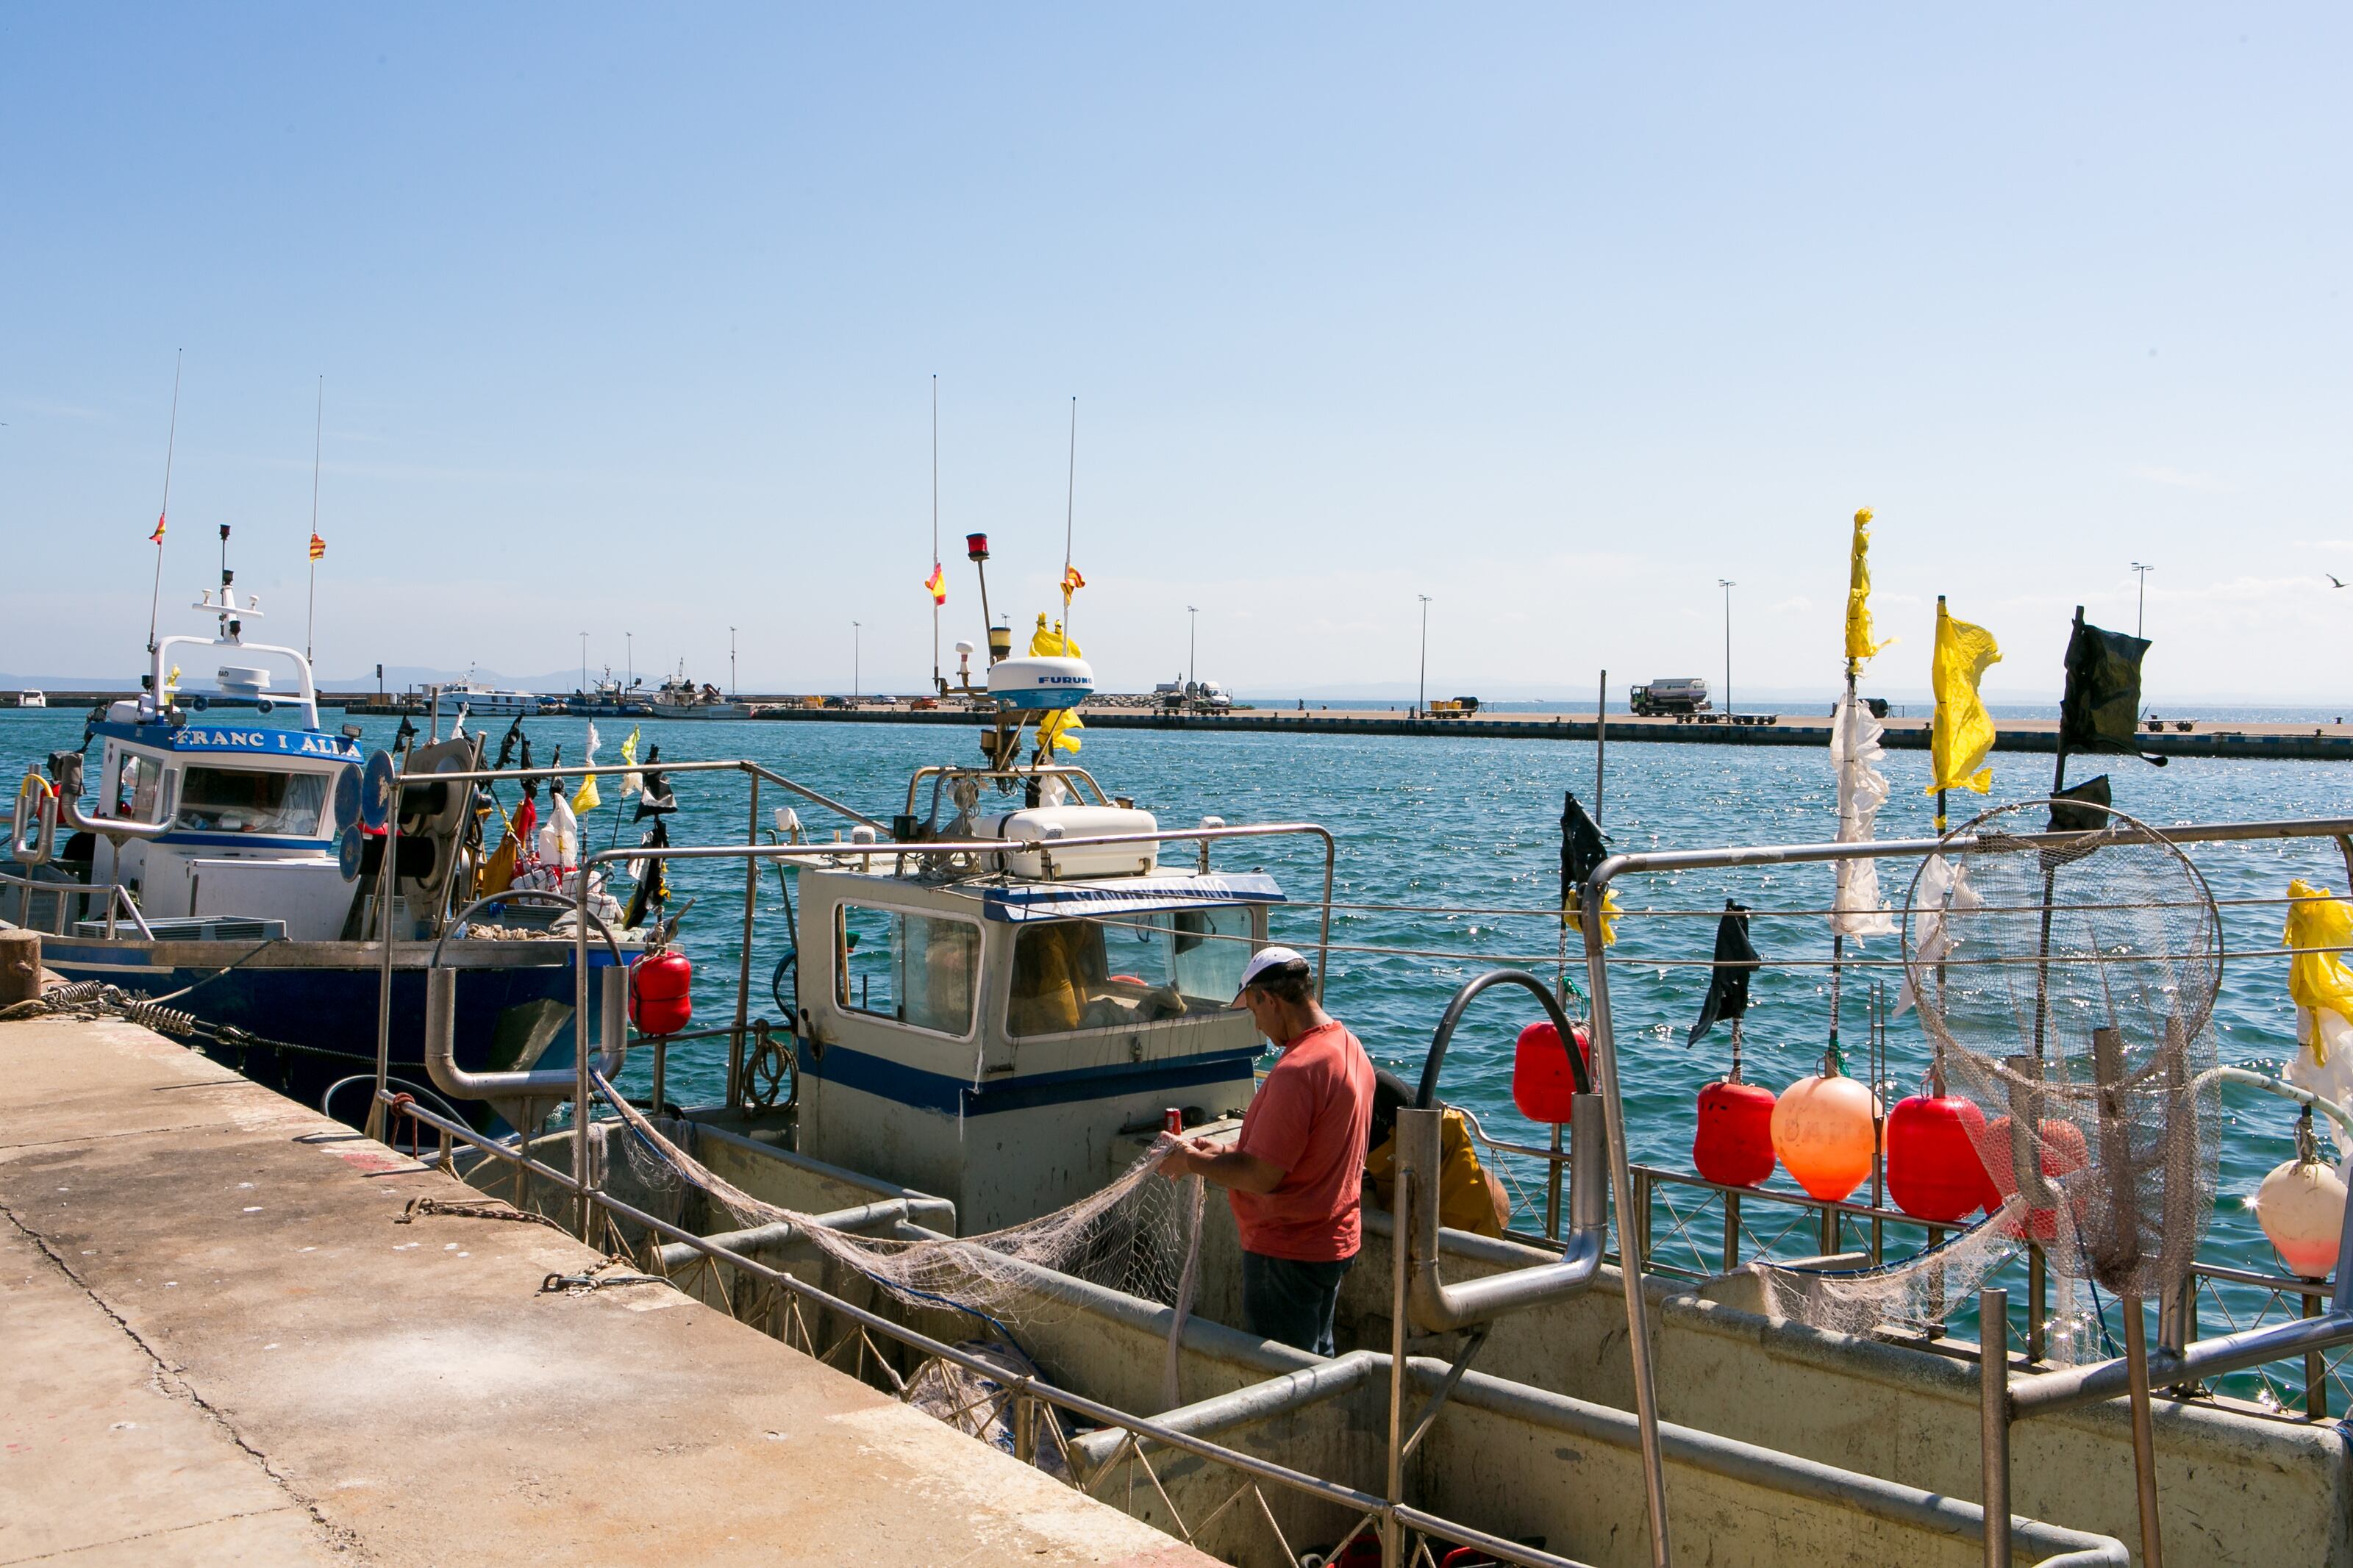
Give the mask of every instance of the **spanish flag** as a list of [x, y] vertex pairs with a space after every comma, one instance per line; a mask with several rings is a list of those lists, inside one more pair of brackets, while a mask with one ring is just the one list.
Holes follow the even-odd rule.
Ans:
[[1932, 733], [1933, 780], [1925, 793], [1960, 788], [1989, 795], [1991, 785], [1991, 770], [1983, 764], [1995, 742], [1995, 727], [1979, 697], [1978, 685], [1986, 669], [2002, 658], [1993, 637], [1982, 627], [1950, 618], [1943, 595], [1939, 595], [1930, 677], [1936, 707]]
[[314, 531], [310, 537], [309, 551], [309, 559], [314, 563], [323, 558], [325, 547], [322, 538]]
[[165, 531], [165, 515], [159, 511], [158, 521], [150, 536], [150, 542], [160, 543], [164, 540]]
[[944, 605], [946, 591], [944, 568], [935, 561], [934, 571], [924, 584], [933, 597], [935, 606]]

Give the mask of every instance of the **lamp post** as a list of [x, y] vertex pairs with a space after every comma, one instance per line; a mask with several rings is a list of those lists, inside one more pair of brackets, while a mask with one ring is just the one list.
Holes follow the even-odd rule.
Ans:
[[2145, 616], [2146, 574], [2155, 569], [2153, 564], [2136, 563], [2132, 563], [2131, 570], [2136, 574], [2138, 584], [2138, 603], [2137, 607], [2136, 637], [2142, 637]]
[[625, 669], [631, 687], [635, 687], [633, 647], [633, 632], [625, 632]]
[[1197, 679], [1198, 606], [1188, 605], [1188, 652], [1186, 684], [1188, 689], [1192, 687]]
[[586, 644], [588, 634], [585, 629], [579, 634], [581, 641], [581, 679], [579, 689], [584, 696], [587, 692], [586, 669]]
[[1724, 702], [1724, 712], [1728, 722], [1734, 711], [1732, 694], [1732, 643], [1730, 591], [1736, 584], [1733, 580], [1718, 579], [1725, 595], [1725, 668]]
[[853, 704], [857, 701], [860, 693], [860, 630], [862, 623], [853, 620], [853, 687], [852, 697]]
[[1431, 595], [1419, 595], [1421, 606], [1420, 667], [1417, 709], [1417, 716], [1427, 716], [1426, 686], [1427, 657], [1428, 605], [1431, 601]]
[[737, 662], [736, 648], [736, 626], [730, 626], [730, 671], [731, 679], [729, 694], [732, 700], [739, 692], [736, 670]]

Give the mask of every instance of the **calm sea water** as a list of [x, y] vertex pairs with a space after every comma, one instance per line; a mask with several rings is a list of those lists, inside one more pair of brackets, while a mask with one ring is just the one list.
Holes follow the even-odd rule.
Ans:
[[[1595, 754], [1591, 744], [1447, 739], [1092, 731], [1080, 758], [1112, 793], [1130, 794], [1172, 827], [1214, 814], [1234, 823], [1298, 819], [1324, 824], [1341, 844], [1335, 899], [1345, 903], [1531, 910], [1529, 914], [1342, 909], [1332, 922], [1337, 944], [1443, 951], [1460, 957], [1335, 952], [1326, 1001], [1382, 1064], [1415, 1079], [1442, 1006], [1464, 979], [1508, 959], [1551, 976], [1558, 942], [1557, 820], [1565, 788], [1592, 804]], [[1632, 1151], [1639, 1161], [1687, 1169], [1694, 1094], [1725, 1064], [1724, 1031], [1690, 1047], [1683, 1040], [1705, 986], [1705, 969], [1645, 965], [1636, 960], [1704, 959], [1712, 949], [1713, 918], [1644, 917], [1643, 910], [1713, 910], [1728, 894], [1757, 908], [1821, 908], [1830, 900], [1828, 867], [1690, 874], [1620, 884], [1627, 909], [1613, 976]], [[1601, 820], [1615, 848], [1629, 849], [1821, 840], [1834, 836], [1836, 802], [1826, 754], [1796, 749], [1621, 743], [1610, 748]], [[972, 731], [930, 727], [810, 723], [640, 722], [669, 760], [745, 756], [884, 819], [903, 807], [909, 773], [921, 763], [976, 760]], [[2117, 805], [2156, 824], [2353, 813], [2353, 769], [2333, 763], [2179, 759], [2165, 769], [2112, 757]], [[1828, 971], [1774, 963], [1830, 954], [1825, 921], [1759, 920], [1753, 935], [1767, 967], [1757, 979], [1747, 1034], [1748, 1077], [1777, 1089], [1814, 1069], [1827, 1037]], [[2221, 1189], [2207, 1258], [2274, 1268], [2275, 1260], [2241, 1201], [2293, 1148], [2291, 1107], [2231, 1088]], [[1450, 1053], [1443, 1092], [1478, 1112], [1496, 1136], [1541, 1140], [1508, 1097], [1512, 1039], [1533, 1008], [1499, 992], [1477, 1003]], [[702, 900], [684, 925], [702, 1022], [732, 1016], [740, 922], [741, 869], [680, 865], [673, 891]], [[2294, 1049], [2284, 961], [2236, 957], [2227, 962], [2217, 1020], [2223, 1060], [2274, 1068]], [[2197, 858], [2221, 900], [2277, 897], [2295, 876], [2343, 889], [2346, 866], [2332, 844], [2325, 841], [2200, 849]], [[1267, 840], [1218, 850], [1219, 865], [1273, 871], [1299, 904], [1274, 916], [1276, 938], [1312, 946], [1322, 858], [1304, 840]], [[728, 775], [680, 775], [672, 837], [680, 843], [739, 842], [747, 826], [747, 787]], [[80, 713], [0, 712], [1, 760], [20, 767], [80, 738]], [[1906, 751], [1887, 758], [1894, 795], [1879, 821], [1881, 837], [1927, 836], [1926, 756]], [[758, 1009], [769, 1012], [767, 976], [790, 940], [774, 871], [762, 881], [753, 967]], [[723, 1043], [676, 1050], [669, 1092], [689, 1104], [720, 1093]], [[2224, 906], [2224, 930], [2232, 952], [2277, 947], [2282, 910]], [[2051, 782], [2047, 756], [1996, 756], [1994, 801], [2042, 795]], [[1889, 1036], [1890, 1077], [1911, 1093], [1927, 1061], [1924, 1036], [1907, 1017]], [[586, 721], [529, 721], [537, 753], [581, 757]], [[1864, 998], [1869, 971], [1849, 978], [1843, 1034], [1852, 1052], [1864, 1035]], [[823, 837], [836, 825], [822, 809], [797, 803], [804, 822]], [[610, 804], [586, 825], [593, 843], [614, 836]], [[397, 721], [367, 720], [364, 744], [386, 744]], [[608, 763], [631, 726], [600, 723]], [[1894, 957], [1894, 937], [1871, 942], [1864, 957]], [[1890, 900], [1901, 902], [1905, 873], [1883, 871]]]

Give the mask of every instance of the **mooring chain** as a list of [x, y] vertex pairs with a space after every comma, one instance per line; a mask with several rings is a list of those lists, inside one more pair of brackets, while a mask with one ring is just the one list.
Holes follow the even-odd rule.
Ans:
[[550, 1273], [544, 1279], [538, 1293], [586, 1292], [613, 1287], [670, 1283], [661, 1277], [645, 1274], [607, 1274], [602, 1271], [621, 1265], [622, 1259], [609, 1257], [578, 1274]]
[[537, 1212], [484, 1203], [420, 1197], [411, 1199], [399, 1215], [394, 1216], [393, 1224], [408, 1225], [417, 1217], [439, 1215], [537, 1224], [568, 1234], [556, 1220]]

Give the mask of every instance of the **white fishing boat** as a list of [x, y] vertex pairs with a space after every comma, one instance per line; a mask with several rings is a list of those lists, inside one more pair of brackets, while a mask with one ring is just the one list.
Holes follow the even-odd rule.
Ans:
[[27, 689], [18, 692], [16, 705], [20, 708], [45, 709], [48, 706], [45, 692], [39, 689]]
[[654, 717], [673, 720], [702, 719], [742, 719], [750, 717], [750, 706], [728, 699], [713, 685], [705, 683], [699, 686], [686, 675], [682, 659], [676, 673], [664, 680], [651, 700], [651, 710]]
[[[1250, 1094], [1257, 1038], [1227, 1002], [1240, 963], [1282, 916], [1321, 974], [1331, 962], [1336, 845], [1312, 823], [1166, 826], [1041, 745], [1018, 751], [1085, 694], [1080, 660], [1008, 660], [982, 765], [919, 769], [890, 828], [811, 843], [786, 813], [769, 843], [675, 852], [797, 867], [772, 988], [777, 1016], [738, 998], [721, 1101], [678, 1110], [666, 1101], [667, 1041], [651, 1040], [653, 1094], [627, 1100], [582, 1063], [571, 1085], [597, 1112], [518, 1151], [470, 1150], [474, 1184], [600, 1235], [615, 1226], [634, 1264], [1231, 1562], [1596, 1563], [2126, 1563], [2146, 1501], [2135, 1426], [2164, 1471], [2163, 1513], [2188, 1561], [2353, 1564], [2353, 1463], [2327, 1415], [2353, 1317], [2348, 1283], [2203, 1265], [2185, 1277], [2139, 1379], [2043, 1299], [2060, 1248], [2030, 1242], [2054, 1196], [2031, 1180], [1990, 1194], [1989, 1218], [1930, 1224], [1873, 1193], [1826, 1199], [1630, 1162], [1612, 994], [1656, 972], [1613, 963], [1599, 920], [1580, 933], [1584, 1005], [1561, 975], [1489, 972], [1430, 999], [1434, 1026], [1419, 1086], [1398, 1086], [1384, 1201], [1367, 1181], [1364, 1247], [1342, 1286], [1336, 1356], [1316, 1357], [1242, 1331], [1240, 1247], [1229, 1214], [1150, 1171], [1165, 1127], [1229, 1140]], [[1788, 900], [1789, 866], [2033, 858], [2040, 844], [2000, 823], [1939, 840], [1730, 847], [1587, 858], [1564, 813], [1565, 890], [1620, 921], [1610, 889], [1715, 868]], [[1554, 1125], [1516, 1138], [1446, 1111], [1450, 1042], [1489, 992], [1551, 1027], [1533, 1047]], [[2063, 832], [2069, 876], [2114, 852], [2166, 858], [2254, 839], [2327, 858], [2353, 823], [2327, 821]], [[1473, 1155], [1512, 1179], [1512, 1211], [1499, 1230], [1453, 1229], [1456, 1165]], [[1304, 840], [1323, 887], [1303, 900], [1259, 868], [1280, 839]], [[2270, 1289], [2273, 1307], [2201, 1336], [2199, 1292]], [[2222, 1387], [2247, 1368], [2305, 1391], [2291, 1410]], [[2070, 1007], [2116, 955], [2067, 948]], [[2177, 1138], [2160, 1162], [2176, 1197], [2196, 1190], [2195, 1156]], [[2013, 1300], [1977, 1290], [1997, 1253], [2031, 1285]], [[1808, 1318], [1808, 1295], [1844, 1304], [1831, 1329]], [[2064, 930], [2117, 905], [2073, 901]], [[2154, 1382], [2154, 1424], [2125, 1408]], [[585, 1169], [595, 1191], [576, 1203], [562, 1184]]]
[[470, 670], [465, 681], [438, 687], [444, 710], [454, 712], [460, 703], [476, 718], [535, 717], [542, 710], [541, 699], [534, 693], [492, 687], [475, 679]]

